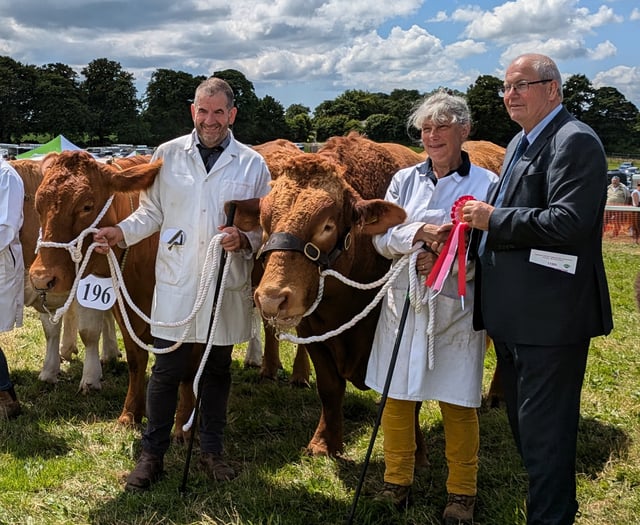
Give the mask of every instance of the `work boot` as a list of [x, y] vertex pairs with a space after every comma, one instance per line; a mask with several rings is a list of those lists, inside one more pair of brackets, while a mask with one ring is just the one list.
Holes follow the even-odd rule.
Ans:
[[443, 525], [471, 525], [474, 523], [473, 518], [474, 509], [476, 498], [475, 496], [453, 494], [449, 494], [447, 504], [444, 510], [443, 517]]
[[383, 486], [374, 499], [379, 502], [389, 503], [399, 510], [406, 510], [411, 503], [411, 485], [405, 486], [387, 482], [384, 482]]
[[17, 416], [21, 413], [21, 409], [20, 404], [18, 401], [13, 387], [8, 390], [4, 391], [0, 391], [0, 420], [13, 418]]
[[153, 483], [160, 479], [163, 473], [163, 457], [151, 453], [147, 451], [143, 450], [134, 469], [128, 476], [126, 481], [125, 490], [130, 491], [140, 491], [149, 489]]
[[209, 478], [215, 481], [230, 481], [238, 475], [234, 470], [223, 458], [221, 454], [202, 452], [199, 461], [201, 468]]

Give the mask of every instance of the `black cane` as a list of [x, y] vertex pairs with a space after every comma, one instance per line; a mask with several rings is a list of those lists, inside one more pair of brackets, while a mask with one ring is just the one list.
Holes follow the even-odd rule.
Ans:
[[[189, 470], [197, 424], [200, 403], [201, 401], [201, 390], [199, 387], [195, 404], [190, 438], [187, 453], [180, 492], [183, 496], [186, 492], [187, 483]], [[222, 249], [221, 257], [214, 294], [213, 304], [210, 324], [209, 325], [207, 341], [211, 335], [211, 331], [213, 326], [213, 318], [216, 312], [219, 293], [227, 257], [227, 251]], [[233, 225], [236, 208], [236, 204], [232, 202], [229, 205], [229, 210], [225, 227], [229, 227]]]
[[359, 497], [377, 435], [391, 382], [398, 354], [400, 344], [410, 305], [409, 293], [407, 292], [403, 308], [396, 338], [390, 361], [384, 386], [374, 426], [358, 483], [347, 524], [352, 525]]

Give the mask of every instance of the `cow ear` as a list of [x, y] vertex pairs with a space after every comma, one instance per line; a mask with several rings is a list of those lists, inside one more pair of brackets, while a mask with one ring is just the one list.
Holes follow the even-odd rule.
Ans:
[[354, 211], [357, 218], [356, 222], [360, 226], [362, 233], [370, 235], [381, 234], [385, 232], [392, 227], [403, 223], [406, 218], [406, 213], [404, 209], [397, 205], [381, 199], [375, 199], [371, 200], [361, 200], [356, 202]]
[[106, 175], [113, 189], [118, 192], [126, 192], [139, 191], [148, 188], [154, 181], [162, 166], [162, 160], [159, 159], [152, 163], [143, 163], [121, 170], [116, 166], [99, 163], [100, 168]]
[[255, 229], [259, 226], [260, 212], [260, 203], [261, 199], [257, 198], [252, 199], [227, 201], [224, 205], [225, 211], [228, 217], [231, 208], [231, 204], [235, 204], [235, 211], [233, 225], [243, 231], [251, 231]]
[[52, 153], [47, 154], [42, 160], [40, 164], [40, 170], [43, 175], [48, 168], [58, 155], [58, 153], [54, 152], [50, 152]]

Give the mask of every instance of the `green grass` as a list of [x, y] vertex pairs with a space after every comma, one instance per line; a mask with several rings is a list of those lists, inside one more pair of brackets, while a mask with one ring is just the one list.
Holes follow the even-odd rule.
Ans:
[[[278, 382], [260, 383], [256, 371], [242, 369], [243, 348], [236, 348], [226, 444], [228, 457], [240, 468], [240, 477], [225, 485], [209, 482], [191, 461], [187, 496], [179, 495], [187, 448], [173, 444], [165, 460], [166, 476], [148, 493], [130, 494], [123, 491], [123, 478], [133, 466], [139, 449], [140, 428], [123, 428], [116, 423], [126, 391], [127, 371], [123, 362], [104, 371], [103, 390], [84, 397], [77, 393], [82, 368], [81, 361], [63, 364], [60, 382], [53, 387], [37, 380], [43, 359], [44, 337], [34, 314], [28, 309], [25, 327], [0, 336], [23, 408], [23, 415], [9, 422], [0, 422], [0, 524], [116, 524], [319, 525], [344, 523], [350, 510], [376, 416], [376, 394], [350, 388], [345, 402], [345, 455], [338, 459], [305, 456], [303, 450], [314, 430], [319, 416], [319, 403], [315, 389], [290, 388], [285, 371]], [[640, 326], [633, 285], [639, 266], [640, 246], [605, 241], [605, 254], [616, 327], [610, 336], [593, 340], [584, 387], [578, 451], [578, 497], [580, 504], [579, 525], [612, 525], [637, 523], [640, 510], [640, 369], [637, 349]], [[480, 409], [481, 441], [477, 523], [484, 525], [524, 525], [525, 476], [514, 446], [503, 409]], [[404, 514], [374, 502], [371, 496], [381, 485], [383, 469], [381, 435], [376, 442], [357, 510], [354, 524], [438, 524], [445, 501], [446, 466], [443, 455], [444, 438], [440, 414], [435, 402], [423, 405], [421, 424], [428, 444], [429, 468], [416, 474], [413, 506]], [[282, 354], [286, 372], [292, 370], [293, 348], [284, 344]], [[492, 351], [487, 355], [485, 385], [489, 382], [495, 360]]]

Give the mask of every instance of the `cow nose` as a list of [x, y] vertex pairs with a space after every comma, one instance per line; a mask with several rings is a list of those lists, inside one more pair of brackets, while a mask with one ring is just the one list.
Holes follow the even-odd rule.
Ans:
[[47, 276], [43, 276], [31, 275], [31, 281], [33, 286], [36, 291], [47, 291], [53, 289], [56, 283], [55, 277], [50, 278]]

